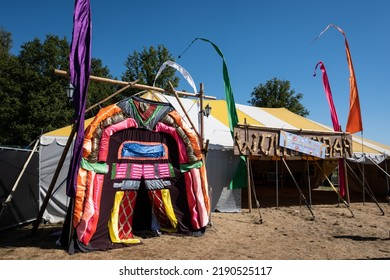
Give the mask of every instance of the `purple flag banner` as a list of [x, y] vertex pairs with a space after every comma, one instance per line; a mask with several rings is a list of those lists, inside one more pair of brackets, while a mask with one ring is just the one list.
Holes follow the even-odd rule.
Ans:
[[70, 78], [70, 82], [74, 87], [73, 103], [75, 111], [75, 115], [76, 137], [74, 144], [73, 152], [68, 174], [67, 183], [67, 195], [71, 197], [75, 196], [78, 169], [81, 161], [83, 140], [84, 136], [84, 125], [86, 104], [91, 66], [91, 50], [92, 26], [90, 4], [90, 0], [75, 0], [73, 19], [73, 32], [69, 58], [70, 62], [70, 67], [69, 72]]

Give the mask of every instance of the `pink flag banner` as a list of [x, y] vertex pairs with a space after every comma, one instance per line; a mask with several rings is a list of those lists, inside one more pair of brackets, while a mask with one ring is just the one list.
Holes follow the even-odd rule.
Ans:
[[[317, 76], [316, 75], [315, 71], [319, 65], [323, 75], [322, 76], [324, 90], [326, 95], [330, 111], [333, 127], [335, 132], [341, 132], [341, 128], [339, 122], [336, 110], [334, 103], [329, 81], [324, 63], [321, 61], [316, 64], [314, 74], [313, 76]], [[343, 198], [344, 197], [346, 192], [345, 179], [345, 172], [344, 159], [340, 158], [339, 161], [338, 165], [339, 169], [339, 184], [340, 194]]]
[[[316, 71], [317, 67], [319, 66], [322, 72], [322, 75], [323, 85], [326, 96], [330, 110], [331, 117], [334, 130], [335, 131], [340, 131], [340, 126], [335, 106], [333, 100], [333, 98], [328, 78], [326, 70], [324, 63], [320, 60], [315, 67], [315, 71]], [[313, 76], [317, 76], [315, 72]]]

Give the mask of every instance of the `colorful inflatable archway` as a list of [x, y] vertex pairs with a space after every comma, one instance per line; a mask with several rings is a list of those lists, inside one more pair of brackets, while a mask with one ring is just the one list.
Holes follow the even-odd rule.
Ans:
[[197, 135], [182, 119], [171, 104], [153, 101], [137, 97], [130, 97], [100, 110], [92, 122], [85, 131], [82, 162], [78, 174], [76, 194], [73, 213], [74, 239], [78, 248], [85, 250], [104, 250], [140, 242], [137, 233], [152, 230], [185, 234], [202, 234], [209, 221], [210, 210], [207, 177], [199, 142]]

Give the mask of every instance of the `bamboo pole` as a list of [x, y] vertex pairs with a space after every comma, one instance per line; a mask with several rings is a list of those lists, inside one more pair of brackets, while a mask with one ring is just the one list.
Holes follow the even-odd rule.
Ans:
[[284, 158], [282, 156], [282, 160], [291, 176], [297, 188], [300, 193], [301, 197], [304, 201], [306, 205], [312, 216], [313, 221], [315, 218], [314, 213], [312, 211], [311, 207], [308, 203], [303, 193], [294, 177], [292, 172], [291, 171]]
[[[249, 163], [250, 159], [250, 154], [249, 152], [249, 156], [246, 156], [247, 176], [247, 185], [248, 183], [247, 190], [248, 209], [249, 213], [253, 212], [252, 211], [252, 199], [250, 173], [251, 172]], [[248, 128], [249, 127], [245, 126], [245, 140], [248, 141], [249, 141]], [[244, 119], [244, 123], [247, 124], [246, 119], [245, 117]]]
[[[374, 202], [375, 202], [377, 206], [380, 210], [382, 215], [385, 215], [385, 213], [381, 207], [380, 206], [374, 195], [374, 194], [369, 186], [367, 181], [365, 179], [365, 183], [367, 184], [368, 189], [368, 193], [371, 197]], [[359, 182], [360, 179], [359, 176], [355, 173], [351, 166], [347, 163], [346, 163], [351, 172]], [[362, 187], [362, 189], [365, 190], [366, 188], [365, 184], [363, 182]], [[361, 171], [360, 167], [359, 170], [360, 171]]]
[[37, 218], [33, 224], [32, 234], [34, 235], [36, 233], [45, 210], [49, 201], [56, 182], [60, 173], [62, 167], [66, 158], [66, 156], [68, 152], [73, 141], [74, 136], [76, 133], [77, 129], [77, 125], [75, 123], [72, 127], [72, 130], [68, 138], [67, 142], [60, 159], [58, 163], [50, 185], [47, 192], [44, 200], [42, 204], [39, 212]]
[[259, 218], [258, 223], [261, 224], [263, 223], [263, 220], [260, 209], [260, 203], [257, 197], [257, 196], [254, 179], [253, 176], [253, 172], [251, 164], [251, 160], [250, 156], [248, 157], [247, 158], [247, 169], [250, 174], [248, 177], [249, 180], [250, 178], [250, 183], [247, 185], [251, 187], [256, 204], [257, 210], [258, 210]]
[[[390, 206], [390, 193], [389, 180], [389, 176], [386, 176], [386, 181], [387, 191], [387, 195], [388, 203]], [[384, 156], [385, 154], [385, 160], [384, 158], [386, 173], [387, 174], [388, 167], [387, 166], [387, 158], [385, 153]]]
[[125, 86], [119, 90], [112, 94], [106, 98], [91, 106], [85, 111], [85, 113], [89, 112], [89, 111], [103, 103], [111, 99], [120, 93], [124, 91], [129, 88], [133, 87], [133, 86], [138, 80], [135, 81], [130, 83], [129, 83]]
[[306, 161], [307, 165], [307, 169], [308, 183], [309, 200], [310, 207], [311, 205], [312, 207], [312, 192], [311, 187], [310, 172], [310, 166], [308, 158]]
[[[125, 86], [129, 84], [129, 82], [112, 79], [100, 77], [95, 76], [91, 75], [90, 80], [112, 84]], [[166, 90], [161, 88], [140, 84], [135, 83], [131, 86], [134, 88], [145, 90], [151, 90], [163, 93], [167, 91]], [[177, 94], [183, 96], [193, 97], [197, 97], [197, 93], [192, 93], [180, 91], [176, 91]], [[55, 69], [54, 72], [55, 74], [63, 76], [68, 76], [67, 72], [63, 70]], [[207, 99], [211, 99], [215, 100], [216, 98], [217, 97], [209, 96], [205, 96], [203, 97]]]
[[199, 98], [199, 102], [200, 110], [198, 114], [199, 114], [200, 128], [200, 136], [201, 148], [203, 151], [204, 145], [204, 107], [203, 103], [204, 97], [204, 90], [202, 82], [200, 85]]
[[275, 171], [276, 175], [276, 183], [275, 181], [276, 187], [276, 209], [280, 208], [279, 207], [279, 175], [278, 160], [279, 160], [277, 155], [276, 160], [275, 166], [276, 172]]
[[[189, 117], [187, 112], [178, 95], [176, 90], [174, 88], [171, 82], [169, 80], [169, 84], [172, 90], [172, 92], [176, 98], [181, 108], [186, 116], [192, 127], [199, 139], [201, 139], [201, 138], [192, 121], [190, 117]], [[203, 139], [202, 140], [203, 142]]]
[[248, 163], [250, 160], [250, 156], [246, 156], [247, 168], [247, 178], [248, 184], [247, 188], [248, 206], [248, 212], [251, 213], [252, 213], [252, 204], [251, 189], [252, 191], [250, 176], [250, 167]]
[[306, 133], [311, 133], [321, 135], [350, 135], [350, 133], [342, 132], [329, 131], [315, 130], [294, 129], [285, 128], [285, 129], [276, 128], [266, 127], [260, 125], [250, 124], [246, 124], [238, 123], [237, 126], [239, 128], [243, 128], [248, 127], [249, 129], [253, 128], [254, 129], [259, 128], [264, 131], [277, 132], [281, 130], [294, 133], [294, 132], [298, 134], [303, 132]]
[[345, 181], [346, 191], [347, 201], [350, 205], [350, 194], [349, 189], [348, 174], [346, 166], [346, 159], [345, 157], [343, 161], [345, 176]]

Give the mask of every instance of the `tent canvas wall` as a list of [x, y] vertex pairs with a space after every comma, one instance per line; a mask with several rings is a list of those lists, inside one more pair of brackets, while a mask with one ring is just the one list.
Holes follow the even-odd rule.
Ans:
[[7, 205], [2, 205], [2, 212], [0, 218], [0, 230], [28, 223], [35, 220], [38, 213], [38, 153], [34, 152], [15, 189], [14, 193], [11, 192], [12, 188], [14, 187], [18, 177], [20, 176], [24, 166], [32, 151], [31, 150], [0, 147], [0, 168], [2, 175], [0, 178], [0, 200], [3, 204], [11, 194], [11, 202]]

